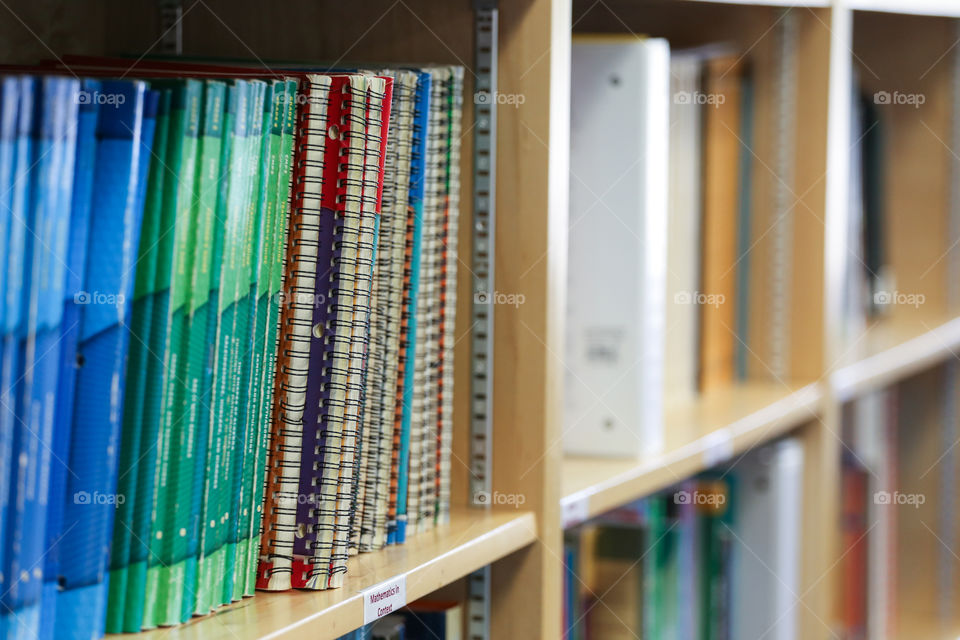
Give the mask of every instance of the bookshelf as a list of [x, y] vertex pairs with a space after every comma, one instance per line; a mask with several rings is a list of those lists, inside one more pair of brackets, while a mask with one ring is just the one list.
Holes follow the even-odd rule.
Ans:
[[[499, 91], [526, 97], [522, 104], [498, 109], [497, 291], [524, 295], [525, 304], [495, 308], [493, 489], [525, 496], [523, 509], [471, 509], [466, 465], [453, 463], [453, 514], [449, 525], [400, 547], [352, 558], [346, 586], [333, 592], [262, 594], [177, 628], [149, 633], [141, 637], [334, 638], [362, 623], [360, 591], [400, 575], [406, 575], [409, 600], [455, 584], [476, 568], [492, 565], [491, 637], [560, 637], [562, 528], [663, 488], [787, 434], [797, 434], [805, 448], [800, 638], [830, 638], [841, 553], [838, 533], [842, 406], [878, 388], [902, 384], [903, 392], [938, 403], [943, 364], [960, 354], [960, 316], [947, 291], [954, 274], [946, 261], [916, 270], [914, 256], [947, 253], [953, 54], [934, 64], [956, 38], [957, 3], [940, 0], [725, 0], [606, 0], [504, 0], [500, 7]], [[769, 93], [779, 78], [772, 63], [773, 33], [788, 7], [795, 7], [798, 56], [804, 63], [791, 82], [805, 104], [794, 125], [794, 224], [791, 234], [790, 350], [784, 371], [770, 372], [766, 350], [754, 353], [746, 382], [668, 404], [665, 452], [649, 459], [612, 461], [564, 455], [561, 451], [564, 310], [565, 306], [571, 33], [576, 32], [644, 33], [667, 37], [677, 48], [730, 40], [755, 61], [759, 94]], [[268, 60], [378, 60], [472, 64], [473, 12], [467, 0], [374, 0], [359, 11], [348, 2], [296, 0], [279, 9], [249, 0], [184, 0], [182, 28], [185, 54]], [[889, 165], [891, 179], [884, 197], [892, 213], [891, 256], [901, 289], [925, 294], [922, 308], [897, 307], [886, 317], [850, 335], [843, 320], [849, 192], [850, 79], [854, 69], [871, 90], [911, 90], [931, 96], [921, 109], [894, 115]], [[64, 52], [84, 54], [146, 54], [155, 49], [161, 30], [155, 3], [109, 0], [81, 3], [10, 2], [0, 26], [4, 63], [29, 63]], [[957, 616], [944, 623], [930, 603], [937, 598], [938, 546], [919, 520], [897, 531], [902, 558], [922, 547], [923, 560], [900, 573], [898, 637], [938, 640], [957, 636]], [[903, 424], [901, 477], [918, 476], [936, 460], [935, 432], [944, 417], [932, 411]], [[466, 461], [469, 451], [469, 339], [458, 341], [454, 460]], [[773, 136], [762, 132], [756, 143], [756, 199], [764, 199], [775, 186]], [[460, 270], [457, 337], [468, 337], [471, 281], [467, 268]], [[472, 138], [463, 138], [462, 219], [470, 219]], [[754, 312], [759, 318], [778, 294], [757, 273]], [[473, 80], [467, 72], [463, 130], [471, 129]], [[758, 261], [775, 249], [758, 228]], [[470, 246], [471, 224], [460, 224], [460, 247]], [[760, 104], [758, 118], [773, 118], [769, 105]], [[917, 47], [889, 46], [889, 40], [918, 43]]]
[[531, 544], [536, 538], [536, 519], [532, 513], [521, 511], [482, 513], [462, 508], [452, 512], [449, 526], [412, 539], [408, 544], [388, 548], [381, 552], [356, 556], [344, 586], [339, 589], [314, 592], [267, 593], [242, 600], [213, 614], [174, 628], [117, 636], [131, 640], [138, 638], [200, 639], [218, 635], [242, 640], [266, 638], [309, 638], [313, 640], [333, 640], [363, 624], [363, 592], [393, 577], [404, 576], [408, 601], [422, 597], [490, 563]]

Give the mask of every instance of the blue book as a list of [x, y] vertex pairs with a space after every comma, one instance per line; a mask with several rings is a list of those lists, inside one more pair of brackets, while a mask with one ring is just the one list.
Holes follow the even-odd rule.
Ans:
[[7, 524], [10, 553], [10, 582], [3, 605], [12, 612], [6, 632], [11, 637], [33, 637], [38, 635], [46, 520], [46, 493], [48, 488], [59, 359], [60, 336], [67, 268], [65, 260], [69, 228], [77, 123], [78, 80], [48, 77], [36, 81], [39, 97], [33, 104], [33, 144], [29, 174], [29, 197], [24, 262], [29, 270], [21, 304], [26, 314], [17, 342], [21, 368], [15, 377], [16, 413], [12, 459], [11, 511]]
[[412, 141], [412, 152], [409, 195], [410, 208], [414, 218], [414, 224], [410, 271], [410, 290], [406, 312], [408, 320], [403, 386], [400, 449], [398, 459], [397, 518], [395, 523], [388, 523], [388, 544], [405, 542], [409, 463], [410, 435], [414, 386], [414, 362], [416, 350], [416, 311], [419, 288], [420, 254], [422, 234], [425, 165], [426, 161], [426, 137], [431, 89], [431, 77], [429, 72], [420, 72], [415, 93], [415, 114]]
[[[11, 231], [14, 226], [19, 226], [12, 213], [17, 141], [17, 129], [20, 95], [20, 87], [18, 78], [7, 77], [0, 79], [0, 301], [0, 373], [6, 361], [4, 348], [8, 341], [8, 318], [14, 317], [7, 298], [11, 250], [16, 250], [11, 243]], [[8, 546], [5, 534], [9, 501], [10, 474], [5, 470], [10, 469], [13, 434], [13, 424], [5, 407], [13, 404], [12, 399], [4, 390], [0, 407], [0, 592], [6, 591], [6, 581], [4, 569]], [[0, 627], [0, 638], [5, 636], [3, 627]], [[0, 612], [0, 626], [5, 618]], [[0, 381], [4, 380], [1, 372]]]
[[0, 406], [0, 432], [5, 443], [6, 464], [0, 465], [0, 471], [4, 477], [2, 518], [0, 525], [3, 529], [4, 545], [2, 572], [4, 578], [3, 591], [0, 595], [0, 638], [6, 638], [13, 605], [11, 586], [14, 581], [12, 577], [13, 563], [13, 540], [14, 500], [13, 485], [16, 478], [12, 472], [14, 439], [17, 424], [16, 411], [18, 381], [21, 368], [19, 343], [20, 335], [25, 332], [25, 315], [23, 307], [24, 290], [28, 284], [25, 266], [27, 217], [29, 205], [29, 170], [32, 160], [32, 143], [34, 84], [33, 78], [17, 78], [18, 106], [15, 125], [14, 162], [10, 200], [11, 211], [6, 268], [3, 363], [0, 372], [0, 391], [2, 395]]
[[[109, 551], [116, 505], [127, 498], [116, 493], [118, 453], [123, 406], [125, 369], [129, 334], [128, 328], [144, 198], [142, 164], [149, 164], [149, 151], [144, 157], [144, 125], [145, 83], [138, 81], [104, 81], [101, 90], [104, 95], [114, 98], [111, 108], [102, 108], [96, 131], [96, 154], [89, 231], [89, 245], [84, 276], [88, 290], [80, 324], [73, 417], [74, 433], [71, 442], [63, 527], [65, 536], [69, 532], [71, 562], [60, 565], [60, 592], [57, 598], [55, 638], [100, 638], [105, 632]], [[156, 98], [154, 94], [152, 118], [155, 122]]]
[[85, 293], [84, 271], [88, 241], [91, 197], [95, 156], [95, 137], [99, 107], [97, 101], [81, 98], [98, 95], [100, 84], [97, 80], [82, 80], [79, 97], [78, 124], [68, 244], [66, 259], [67, 274], [61, 326], [60, 365], [56, 401], [47, 509], [47, 518], [42, 597], [41, 638], [53, 638], [60, 551], [67, 544], [61, 544], [62, 525], [72, 421], [73, 398], [79, 328]]

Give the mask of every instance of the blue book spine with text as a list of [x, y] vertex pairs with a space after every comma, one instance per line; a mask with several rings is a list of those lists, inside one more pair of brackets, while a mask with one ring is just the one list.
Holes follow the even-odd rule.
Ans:
[[67, 273], [61, 326], [60, 359], [50, 471], [43, 580], [41, 628], [40, 639], [53, 638], [60, 551], [67, 546], [62, 538], [62, 522], [68, 469], [67, 464], [72, 426], [72, 409], [78, 338], [85, 284], [83, 276], [88, 242], [90, 204], [95, 156], [95, 138], [98, 110], [98, 102], [88, 98], [97, 94], [100, 84], [97, 80], [83, 80], [78, 98], [78, 123], [69, 233], [66, 259]]
[[11, 497], [14, 508], [6, 526], [10, 527], [10, 583], [5, 604], [13, 615], [6, 630], [8, 637], [34, 637], [38, 635], [47, 512], [47, 498], [60, 351], [60, 336], [67, 268], [64, 258], [67, 252], [77, 125], [78, 80], [49, 77], [37, 81], [39, 99], [34, 102], [33, 142], [24, 262], [30, 270], [21, 301], [27, 316], [17, 340], [21, 369], [15, 379], [17, 421], [14, 433]]
[[[116, 493], [120, 427], [123, 414], [124, 381], [135, 270], [144, 200], [142, 163], [149, 163], [149, 148], [144, 156], [145, 83], [138, 81], [104, 81], [100, 91], [110, 99], [101, 108], [96, 134], [97, 142], [89, 232], [91, 250], [87, 253], [85, 278], [88, 289], [80, 328], [73, 412], [74, 433], [71, 443], [63, 526], [70, 539], [70, 563], [62, 563], [55, 626], [55, 638], [89, 639], [102, 637], [105, 629], [109, 551], [116, 505], [127, 498]], [[156, 97], [151, 120], [155, 121]]]
[[5, 299], [3, 364], [0, 370], [0, 389], [3, 401], [0, 405], [0, 431], [3, 435], [5, 464], [0, 465], [0, 472], [4, 477], [2, 518], [0, 524], [3, 529], [4, 553], [2, 558], [3, 590], [0, 594], [0, 638], [6, 638], [9, 623], [13, 618], [13, 589], [17, 581], [13, 576], [13, 558], [15, 554], [12, 523], [15, 518], [15, 504], [14, 483], [17, 478], [13, 471], [15, 431], [17, 427], [16, 408], [18, 399], [19, 375], [22, 368], [19, 345], [21, 335], [25, 334], [24, 289], [28, 286], [26, 265], [27, 239], [27, 221], [29, 206], [29, 168], [32, 162], [33, 107], [35, 83], [31, 77], [17, 79], [17, 113], [15, 121], [14, 163], [10, 195], [10, 231], [7, 250]]
[[[18, 250], [11, 241], [12, 229], [20, 226], [12, 214], [17, 141], [17, 129], [20, 95], [20, 84], [17, 78], [8, 77], [0, 79], [0, 302], [0, 381], [3, 385], [0, 407], [0, 593], [6, 591], [7, 582], [4, 570], [8, 549], [5, 524], [8, 519], [11, 455], [13, 435], [13, 422], [8, 419], [13, 414], [7, 412], [6, 407], [11, 406], [13, 401], [5, 391], [7, 387], [2, 371], [3, 364], [7, 362], [5, 347], [11, 334], [8, 321], [15, 316], [7, 296], [10, 278], [9, 263], [12, 253]], [[0, 638], [4, 637], [4, 616], [0, 608]]]

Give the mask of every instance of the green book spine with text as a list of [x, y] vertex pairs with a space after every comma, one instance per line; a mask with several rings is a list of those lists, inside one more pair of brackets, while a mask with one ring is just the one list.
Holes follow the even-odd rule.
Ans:
[[207, 318], [205, 364], [200, 401], [204, 414], [202, 418], [205, 422], [205, 448], [203, 452], [203, 469], [199, 487], [199, 509], [197, 537], [198, 547], [198, 560], [195, 581], [184, 585], [185, 592], [193, 591], [192, 605], [194, 614], [202, 615], [208, 613], [213, 606], [209, 596], [218, 577], [211, 569], [212, 563], [206, 547], [209, 538], [212, 534], [208, 501], [210, 484], [217, 475], [209, 471], [216, 468], [217, 432], [214, 421], [214, 380], [216, 335], [220, 324], [219, 305], [221, 274], [227, 205], [226, 204], [229, 182], [230, 157], [235, 129], [236, 89], [231, 85], [225, 87], [222, 143], [220, 147], [219, 178], [217, 186], [210, 264], [210, 279], [207, 305], [211, 308]]
[[233, 481], [235, 489], [232, 505], [228, 543], [229, 555], [223, 595], [224, 604], [242, 598], [247, 568], [246, 535], [251, 516], [248, 503], [253, 492], [253, 466], [255, 462], [258, 433], [256, 410], [261, 389], [259, 382], [263, 344], [256, 338], [267, 318], [264, 299], [262, 321], [258, 319], [260, 308], [259, 284], [264, 257], [265, 230], [273, 207], [270, 198], [269, 179], [275, 165], [275, 157], [271, 155], [272, 143], [272, 122], [275, 103], [273, 97], [273, 83], [262, 85], [262, 96], [259, 101], [261, 116], [255, 138], [259, 137], [259, 145], [253, 156], [251, 214], [246, 229], [242, 268], [241, 291], [247, 290], [238, 303], [238, 322], [242, 317], [242, 348], [239, 360], [239, 396], [245, 399], [238, 411], [238, 456], [235, 460]]
[[174, 215], [172, 252], [162, 257], [157, 274], [168, 279], [169, 301], [168, 313], [169, 323], [164, 341], [158, 449], [159, 457], [155, 473], [155, 503], [152, 516], [151, 551], [147, 569], [144, 614], [144, 626], [149, 628], [178, 622], [188, 540], [189, 504], [181, 503], [184, 483], [190, 479], [192, 468], [184, 458], [190, 443], [182, 416], [182, 405], [186, 398], [187, 352], [190, 322], [191, 285], [197, 227], [197, 179], [200, 160], [204, 84], [196, 81], [187, 81], [188, 91], [185, 104], [186, 127], [175, 189], [175, 205], [164, 213]]
[[166, 617], [174, 622], [188, 620], [193, 614], [196, 603], [196, 586], [198, 575], [201, 509], [205, 476], [208, 471], [206, 454], [209, 441], [209, 401], [204, 386], [208, 361], [212, 356], [208, 347], [208, 331], [211, 320], [217, 317], [210, 298], [213, 269], [218, 265], [213, 260], [218, 235], [223, 235], [217, 212], [224, 130], [225, 83], [218, 81], [206, 81], [205, 87], [203, 118], [200, 142], [198, 176], [194, 201], [196, 224], [188, 313], [186, 360], [186, 393], [175, 421], [183, 429], [183, 447], [181, 451], [178, 496], [179, 511], [186, 509], [185, 517], [187, 536], [183, 582], [170, 587]]
[[[152, 82], [153, 88], [170, 90], [170, 111], [166, 151], [162, 165], [158, 170], [164, 176], [149, 206], [158, 206], [156, 200], [160, 199], [156, 245], [152, 249], [155, 253], [155, 271], [152, 290], [151, 315], [143, 399], [140, 444], [134, 465], [136, 476], [136, 493], [131, 531], [130, 565], [127, 574], [126, 595], [122, 614], [124, 631], [135, 632], [149, 624], [146, 610], [153, 597], [147, 595], [150, 571], [155, 574], [165, 542], [158, 503], [166, 477], [163, 461], [168, 458], [169, 435], [161, 429], [164, 393], [164, 382], [168, 369], [166, 359], [170, 341], [174, 255], [178, 237], [186, 220], [180, 221], [179, 208], [185, 180], [192, 190], [192, 168], [195, 163], [196, 131], [191, 129], [191, 121], [197, 118], [203, 85], [193, 80]], [[189, 166], [191, 170], [183, 177], [179, 172]]]
[[244, 596], [255, 594], [256, 570], [259, 558], [263, 495], [269, 444], [269, 426], [272, 413], [276, 367], [277, 345], [290, 196], [290, 186], [297, 99], [297, 80], [283, 81], [281, 90], [275, 86], [275, 107], [271, 138], [278, 143], [275, 177], [271, 177], [271, 193], [273, 200], [272, 228], [264, 264], [267, 270], [261, 273], [261, 285], [265, 287], [267, 314], [263, 330], [263, 350], [260, 382], [261, 390], [256, 420], [258, 432], [254, 464], [253, 491], [250, 502], [245, 506], [250, 509], [251, 517], [246, 536], [247, 569], [243, 589]]
[[130, 336], [118, 474], [117, 494], [125, 497], [123, 503], [117, 505], [112, 545], [106, 629], [108, 633], [124, 632], [124, 614], [132, 545], [142, 546], [143, 542], [133, 539], [134, 516], [138, 494], [137, 480], [142, 437], [142, 422], [148, 365], [152, 356], [149, 347], [154, 297], [162, 199], [167, 160], [166, 155], [170, 124], [170, 89], [163, 89], [159, 100], [153, 150], [150, 165], [135, 277], [134, 294], [130, 324]]
[[235, 336], [235, 310], [232, 302], [236, 296], [238, 260], [244, 219], [247, 214], [248, 172], [252, 110], [252, 82], [236, 79], [230, 88], [233, 129], [230, 142], [228, 181], [220, 209], [223, 222], [222, 249], [219, 267], [219, 293], [217, 303], [218, 324], [215, 337], [210, 450], [204, 497], [202, 569], [204, 577], [198, 597], [197, 613], [206, 613], [220, 604], [226, 562], [225, 551], [230, 505], [229, 473], [235, 441], [233, 435], [237, 403], [244, 401], [235, 394], [231, 363], [238, 345]]

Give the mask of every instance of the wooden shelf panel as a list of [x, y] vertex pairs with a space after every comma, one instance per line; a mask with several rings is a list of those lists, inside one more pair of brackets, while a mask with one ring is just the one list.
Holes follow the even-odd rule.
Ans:
[[823, 395], [815, 383], [791, 389], [780, 384], [755, 382], [706, 393], [686, 403], [667, 409], [665, 420], [666, 448], [661, 454], [645, 459], [606, 459], [565, 455], [562, 466], [563, 497], [561, 503], [566, 526], [597, 515], [633, 500], [663, 489], [774, 438], [819, 415]]
[[332, 640], [363, 625], [362, 592], [385, 581], [405, 574], [407, 602], [412, 602], [474, 571], [532, 543], [537, 537], [537, 526], [534, 513], [510, 510], [488, 512], [463, 507], [452, 509], [450, 523], [438, 529], [414, 536], [403, 545], [389, 547], [378, 552], [350, 557], [348, 574], [342, 588], [324, 591], [261, 592], [207, 616], [196, 618], [183, 625], [141, 633], [109, 637], [130, 640], [200, 640], [223, 637], [233, 640], [264, 640], [278, 638], [308, 638], [312, 640]]
[[960, 316], [952, 319], [933, 317], [912, 316], [904, 318], [894, 318], [874, 322], [851, 346], [847, 359], [850, 363], [840, 367], [831, 374], [830, 380], [838, 400], [846, 401], [870, 391], [894, 383], [930, 367], [960, 352]]

